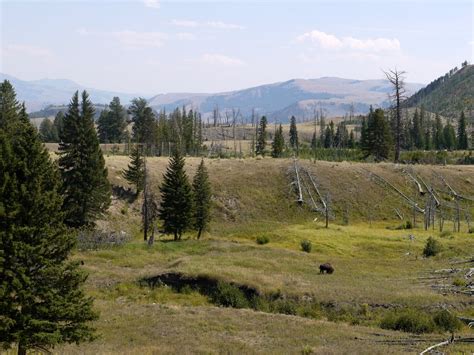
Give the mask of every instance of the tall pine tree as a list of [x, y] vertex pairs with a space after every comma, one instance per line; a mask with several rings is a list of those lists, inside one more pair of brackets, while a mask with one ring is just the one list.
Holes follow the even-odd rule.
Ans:
[[67, 225], [74, 227], [90, 226], [94, 224], [95, 220], [106, 211], [110, 203], [110, 185], [107, 178], [107, 170], [94, 125], [94, 109], [85, 90], [82, 94], [82, 100], [80, 105], [78, 91], [74, 94], [67, 113], [64, 118], [64, 125], [59, 149], [60, 155], [59, 164], [63, 183], [62, 190], [64, 197], [63, 207], [66, 214], [65, 221]]
[[[8, 129], [0, 128], [0, 345], [7, 348], [16, 343], [18, 347], [18, 354], [25, 355], [28, 349], [46, 349], [61, 343], [76, 343], [93, 339], [94, 328], [89, 323], [98, 317], [92, 308], [92, 299], [86, 297], [82, 288], [86, 277], [79, 269], [78, 263], [67, 261], [75, 242], [75, 235], [67, 231], [63, 223], [62, 201], [59, 174], [47, 151], [40, 141], [35, 128], [25, 119], [24, 114], [15, 108], [10, 100], [7, 116], [0, 112], [0, 122], [8, 121]], [[0, 103], [3, 98], [0, 92]]]
[[258, 135], [256, 145], [256, 155], [260, 155], [263, 156], [265, 155], [266, 141], [266, 134], [267, 136], [266, 130], [267, 124], [267, 120], [266, 116], [262, 116], [259, 126], [258, 131]]
[[161, 197], [161, 204], [158, 212], [159, 216], [163, 223], [163, 233], [174, 235], [174, 240], [180, 240], [183, 233], [192, 228], [192, 191], [186, 174], [184, 170], [185, 161], [180, 152], [180, 149], [175, 149], [165, 173], [163, 182], [160, 187]]
[[298, 155], [299, 151], [299, 144], [298, 133], [296, 124], [296, 120], [295, 116], [292, 116], [290, 120], [290, 129], [289, 133], [290, 139], [290, 145], [293, 150], [296, 151], [296, 155]]
[[145, 166], [144, 157], [142, 153], [142, 148], [137, 144], [132, 150], [130, 156], [130, 162], [127, 168], [122, 173], [123, 177], [132, 185], [135, 187], [137, 197], [144, 188]]
[[277, 158], [281, 157], [283, 154], [285, 143], [283, 133], [282, 125], [280, 124], [278, 128], [277, 128], [275, 132], [274, 137], [272, 144], [272, 157]]
[[207, 227], [210, 221], [211, 195], [211, 186], [209, 180], [208, 171], [204, 164], [204, 160], [202, 159], [193, 180], [193, 189], [194, 211], [193, 213], [194, 217], [194, 227], [198, 232], [197, 239], [200, 239], [202, 233]]
[[468, 149], [468, 137], [466, 129], [466, 118], [464, 112], [462, 110], [458, 124], [457, 144], [457, 148], [461, 150], [464, 150]]

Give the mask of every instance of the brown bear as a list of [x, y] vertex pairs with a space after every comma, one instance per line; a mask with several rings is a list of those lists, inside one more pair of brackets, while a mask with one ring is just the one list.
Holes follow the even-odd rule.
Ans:
[[319, 266], [320, 270], [321, 275], [322, 274], [326, 272], [328, 274], [332, 274], [334, 271], [334, 269], [330, 263], [324, 263]]

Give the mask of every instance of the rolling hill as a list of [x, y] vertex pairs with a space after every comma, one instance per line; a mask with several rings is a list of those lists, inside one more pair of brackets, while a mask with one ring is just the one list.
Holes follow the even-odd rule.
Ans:
[[[353, 105], [355, 114], [366, 113], [371, 105], [375, 107], [384, 107], [388, 105], [387, 96], [391, 88], [387, 80], [357, 80], [332, 77], [325, 77], [316, 79], [296, 79], [228, 92], [216, 93], [169, 93], [155, 95], [149, 99], [149, 104], [157, 111], [164, 109], [168, 111], [184, 106], [196, 109], [206, 118], [211, 116], [217, 106], [224, 117], [225, 112], [234, 108], [239, 110], [244, 117], [249, 117], [254, 108], [258, 113], [267, 115], [271, 121], [276, 120], [284, 122], [293, 115], [301, 119], [312, 116], [315, 110], [323, 109], [326, 115], [330, 117], [341, 116], [348, 112]], [[61, 79], [46, 79], [30, 81], [26, 81], [4, 74], [0, 74], [0, 81], [10, 80], [14, 86], [19, 100], [25, 102], [29, 112], [40, 111], [48, 108], [56, 109], [68, 103], [75, 90], [87, 89], [93, 102], [100, 105], [109, 103], [114, 96], [120, 97], [123, 104], [127, 104], [131, 99], [140, 95], [136, 94], [113, 92], [88, 88], [69, 80]], [[421, 88], [422, 84], [408, 83], [407, 88], [409, 93], [413, 93]], [[44, 117], [44, 112], [35, 113], [35, 117]]]
[[[391, 89], [387, 80], [356, 80], [331, 77], [324, 77], [317, 79], [295, 79], [284, 82], [274, 83], [236, 91], [212, 94], [162, 94], [152, 97], [149, 101], [150, 105], [157, 110], [164, 109], [168, 111], [180, 106], [193, 107], [200, 111], [204, 117], [210, 117], [217, 106], [222, 113], [233, 108], [238, 108], [244, 116], [249, 116], [253, 108], [260, 114], [265, 114], [272, 120], [286, 121], [293, 115], [301, 118], [312, 116], [315, 109], [322, 108], [329, 117], [339, 116], [348, 112], [353, 104], [355, 114], [366, 113], [371, 105], [375, 107], [384, 107], [388, 105], [387, 96]], [[423, 85], [410, 83], [407, 86], [408, 91], [412, 93], [424, 86]]]
[[14, 87], [19, 101], [24, 101], [27, 107], [28, 112], [32, 112], [41, 110], [51, 105], [61, 105], [68, 104], [73, 94], [77, 90], [82, 90], [86, 89], [90, 95], [92, 101], [97, 104], [106, 104], [110, 102], [114, 96], [119, 96], [123, 103], [128, 103], [133, 97], [140, 96], [137, 94], [129, 94], [95, 89], [86, 87], [67, 79], [44, 79], [29, 81], [21, 80], [15, 77], [6, 74], [0, 73], [0, 81], [9, 80]]
[[407, 102], [410, 107], [419, 106], [424, 106], [426, 110], [433, 112], [437, 112], [446, 117], [458, 117], [461, 110], [472, 110], [474, 107], [474, 65], [465, 65], [459, 70], [456, 68], [435, 80], [425, 87], [421, 89], [408, 99]]

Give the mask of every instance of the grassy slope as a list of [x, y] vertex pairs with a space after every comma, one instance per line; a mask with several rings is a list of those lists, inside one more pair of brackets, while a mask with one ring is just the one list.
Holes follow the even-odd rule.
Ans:
[[[89, 345], [60, 347], [59, 352], [76, 353], [143, 353], [164, 352], [299, 353], [305, 348], [321, 353], [376, 353], [417, 351], [448, 336], [439, 334], [418, 337], [404, 333], [384, 331], [376, 327], [385, 306], [414, 305], [433, 310], [444, 305], [456, 312], [472, 315], [472, 300], [465, 296], [448, 294], [444, 296], [431, 289], [430, 284], [421, 278], [436, 269], [451, 267], [450, 262], [474, 255], [472, 236], [464, 232], [442, 237], [435, 231], [391, 231], [384, 227], [400, 224], [394, 218], [393, 208], [397, 207], [410, 214], [398, 197], [368, 180], [363, 167], [384, 176], [406, 192], [413, 195], [411, 183], [397, 173], [398, 167], [391, 164], [303, 163], [313, 171], [324, 192], [330, 191], [335, 208], [336, 219], [326, 230], [308, 209], [296, 207], [294, 194], [289, 189], [288, 170], [291, 160], [215, 160], [207, 161], [214, 190], [213, 225], [203, 241], [157, 242], [151, 248], [144, 245], [139, 234], [139, 203], [128, 205], [122, 200], [114, 200], [108, 218], [100, 224], [105, 228], [126, 230], [134, 234], [134, 240], [125, 246], [107, 250], [77, 252], [74, 258], [82, 260], [90, 274], [87, 284], [88, 292], [96, 298], [96, 306], [102, 314], [97, 326], [102, 337]], [[323, 313], [320, 320], [242, 310], [215, 308], [206, 297], [195, 292], [178, 294], [165, 287], [150, 290], [136, 284], [139, 278], [168, 271], [177, 271], [193, 275], [207, 275], [220, 279], [251, 285], [263, 292], [279, 291], [298, 297], [310, 297], [322, 302], [333, 302], [339, 310], [368, 304], [370, 314], [360, 326], [326, 321]], [[433, 170], [440, 172], [454, 188], [465, 194], [472, 193], [473, 167], [420, 167], [415, 169], [440, 190], [442, 185], [432, 175]], [[436, 236], [444, 246], [442, 255], [427, 260], [419, 256], [428, 235]], [[119, 172], [127, 163], [127, 157], [108, 157], [110, 180], [115, 184], [124, 184]], [[148, 160], [153, 186], [157, 187], [167, 163], [165, 159], [154, 158]], [[330, 261], [337, 269], [333, 276], [320, 276], [317, 271], [318, 263]], [[352, 205], [349, 226], [338, 225], [340, 212]], [[313, 251], [310, 255], [300, 251], [299, 244], [304, 238], [313, 242]], [[270, 244], [257, 246], [254, 238], [262, 233], [270, 237]], [[193, 175], [199, 159], [187, 159], [188, 174]], [[407, 237], [410, 232], [417, 237], [412, 243]], [[367, 222], [368, 216], [374, 220], [370, 226]], [[415, 337], [421, 342], [409, 342]]]

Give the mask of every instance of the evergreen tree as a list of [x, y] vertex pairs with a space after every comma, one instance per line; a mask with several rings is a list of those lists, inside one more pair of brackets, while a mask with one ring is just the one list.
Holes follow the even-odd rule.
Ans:
[[121, 105], [119, 97], [114, 97], [108, 106], [108, 108], [102, 111], [98, 120], [98, 132], [100, 141], [104, 143], [118, 143], [122, 141], [124, 137], [124, 132], [126, 128], [126, 112], [125, 108]]
[[180, 149], [176, 149], [170, 159], [169, 165], [164, 175], [164, 179], [160, 188], [161, 196], [161, 204], [158, 212], [159, 216], [163, 223], [163, 230], [165, 234], [174, 234], [174, 240], [180, 240], [183, 233], [187, 231], [192, 225], [192, 191], [186, 174], [184, 170], [185, 161], [180, 152]]
[[429, 120], [425, 122], [425, 147], [423, 147], [427, 150], [429, 150], [433, 149], [433, 139], [432, 128], [432, 124], [430, 120]]
[[457, 145], [457, 149], [464, 150], [468, 149], [468, 137], [466, 129], [466, 120], [465, 116], [464, 111], [462, 111], [458, 123]]
[[347, 143], [348, 148], [353, 149], [355, 148], [355, 141], [354, 132], [355, 131], [351, 130], [349, 135], [348, 144]]
[[21, 106], [17, 100], [15, 92], [11, 84], [8, 80], [4, 80], [0, 86], [0, 129], [2, 128], [6, 129], [9, 124], [10, 123], [15, 121], [21, 109]]
[[93, 339], [94, 330], [89, 322], [96, 319], [97, 315], [92, 309], [92, 299], [86, 297], [82, 287], [87, 276], [79, 270], [78, 263], [67, 261], [75, 242], [75, 235], [67, 231], [63, 223], [62, 200], [60, 193], [60, 180], [56, 166], [51, 160], [48, 152], [41, 143], [34, 127], [22, 117], [23, 113], [9, 103], [8, 109], [4, 100], [6, 110], [0, 113], [0, 122], [9, 121], [8, 128], [0, 128], [0, 345], [7, 349], [15, 342], [18, 346], [18, 354], [25, 355], [28, 349], [42, 349], [52, 347], [61, 343], [77, 343]]
[[285, 143], [283, 133], [282, 125], [280, 124], [278, 128], [277, 128], [275, 132], [274, 137], [272, 144], [272, 157], [277, 158], [281, 157], [283, 155], [283, 151], [285, 146]]
[[444, 146], [446, 149], [450, 150], [455, 149], [456, 145], [456, 139], [455, 132], [454, 128], [449, 121], [448, 121], [443, 130]]
[[44, 118], [46, 119], [43, 119], [40, 125], [39, 132], [40, 137], [42, 141], [47, 143], [56, 142], [59, 140], [57, 130], [55, 126], [52, 121], [48, 118]]
[[193, 180], [194, 219], [194, 227], [198, 232], [197, 239], [200, 239], [202, 233], [206, 228], [209, 223], [210, 219], [211, 197], [211, 186], [209, 180], [208, 171], [204, 164], [204, 160], [202, 159]]
[[434, 129], [433, 142], [434, 148], [439, 150], [444, 148], [444, 147], [443, 126], [439, 114], [436, 114], [435, 119], [435, 125]]
[[389, 158], [391, 149], [392, 142], [389, 125], [384, 116], [384, 111], [381, 109], [377, 109], [369, 114], [367, 126], [367, 151], [365, 151], [365, 156], [373, 155], [376, 161], [384, 160]]
[[412, 138], [414, 145], [417, 149], [424, 149], [425, 145], [425, 135], [423, 129], [422, 119], [418, 112], [418, 109], [416, 109], [413, 118], [413, 122], [412, 126], [413, 128], [412, 134]]
[[326, 127], [325, 118], [322, 110], [320, 110], [320, 136], [319, 140], [321, 148], [322, 147], [324, 147], [325, 137]]
[[137, 197], [143, 189], [144, 185], [144, 176], [145, 172], [144, 170], [145, 164], [143, 155], [141, 147], [137, 144], [132, 150], [130, 156], [130, 162], [127, 169], [122, 172], [123, 177], [132, 185], [135, 186], [136, 192]]
[[137, 143], [145, 143], [149, 148], [154, 142], [154, 137], [156, 134], [156, 123], [155, 116], [151, 108], [147, 104], [146, 99], [142, 98], [137, 98], [132, 100], [131, 107], [130, 105], [129, 111], [132, 117], [133, 127], [133, 140]]
[[316, 133], [317, 132], [313, 132], [313, 135], [311, 141], [311, 148], [313, 151], [317, 148], [318, 144]]
[[262, 116], [259, 126], [258, 131], [258, 135], [256, 145], [256, 155], [260, 155], [263, 156], [265, 155], [266, 141], [266, 132], [267, 120], [266, 116]]
[[295, 116], [292, 116], [290, 120], [290, 129], [289, 133], [290, 145], [293, 150], [297, 150], [296, 151], [297, 156], [299, 152], [299, 142]]
[[[362, 120], [361, 128], [361, 132], [360, 143], [359, 141], [360, 148], [364, 154], [365, 158], [366, 157], [371, 154], [370, 153], [370, 149], [368, 135], [368, 118], [363, 117]], [[369, 118], [373, 111], [372, 106], [370, 107]]]
[[96, 218], [106, 211], [110, 203], [110, 185], [107, 178], [107, 171], [94, 125], [94, 109], [85, 90], [82, 94], [82, 101], [80, 105], [78, 91], [73, 96], [67, 113], [64, 118], [64, 125], [59, 150], [60, 154], [59, 163], [63, 183], [62, 190], [64, 197], [63, 208], [66, 214], [65, 221], [67, 225], [74, 227], [93, 225]]
[[324, 139], [324, 147], [327, 148], [331, 148], [334, 146], [335, 134], [334, 124], [332, 120], [329, 125], [326, 128]]
[[59, 142], [61, 136], [62, 136], [64, 121], [64, 115], [62, 111], [59, 111], [56, 115], [53, 123], [56, 130], [57, 136], [57, 142]]

